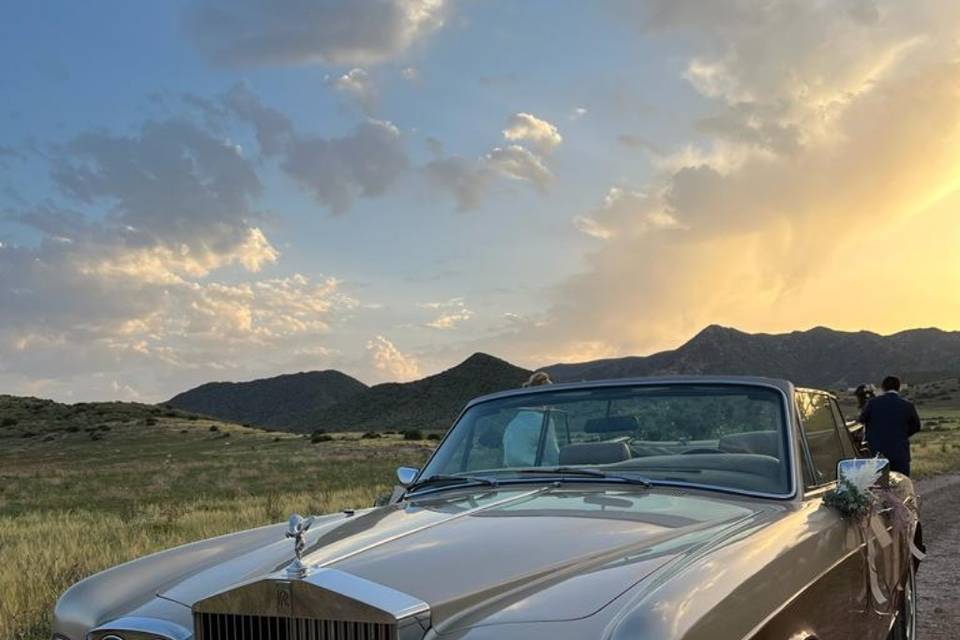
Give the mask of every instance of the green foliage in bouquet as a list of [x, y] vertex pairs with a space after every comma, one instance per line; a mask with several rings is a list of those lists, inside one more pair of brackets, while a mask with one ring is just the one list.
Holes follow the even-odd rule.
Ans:
[[824, 504], [836, 509], [845, 517], [859, 519], [867, 517], [874, 506], [876, 498], [870, 490], [863, 491], [846, 479], [841, 479], [836, 490], [831, 490], [824, 495]]

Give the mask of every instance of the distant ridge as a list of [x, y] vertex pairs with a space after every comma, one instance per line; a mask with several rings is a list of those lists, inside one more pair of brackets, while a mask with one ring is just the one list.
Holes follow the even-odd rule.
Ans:
[[179, 394], [166, 403], [176, 408], [236, 422], [268, 427], [285, 428], [298, 424], [322, 409], [352, 397], [368, 388], [364, 383], [336, 370], [327, 370], [281, 375], [275, 377], [244, 382], [215, 382], [207, 383]]
[[[556, 382], [681, 374], [752, 375], [785, 378], [801, 385], [837, 389], [877, 381], [891, 372], [916, 383], [960, 376], [960, 332], [948, 332], [937, 329], [918, 329], [885, 336], [870, 332], [842, 332], [822, 327], [782, 334], [752, 334], [712, 324], [675, 350], [652, 354], [544, 367]], [[293, 431], [377, 431], [415, 429], [445, 430], [470, 398], [521, 385], [531, 372], [488, 354], [476, 353], [455, 367], [423, 379], [405, 383], [387, 383], [369, 387], [354, 378], [334, 370], [299, 373], [240, 383], [209, 383], [180, 394], [168, 402], [174, 407], [226, 420]]]
[[387, 383], [373, 386], [340, 403], [320, 410], [295, 425], [296, 429], [306, 431], [318, 429], [333, 430], [375, 431], [417, 429], [435, 430], [448, 428], [467, 402], [477, 396], [519, 386], [529, 377], [531, 371], [518, 367], [498, 358], [482, 353], [475, 353], [457, 366], [426, 378], [406, 383]]
[[870, 332], [842, 332], [823, 327], [783, 334], [751, 334], [712, 324], [676, 350], [666, 351], [643, 357], [634, 356], [571, 364], [556, 364], [544, 368], [557, 381], [569, 381], [678, 374], [753, 375], [786, 378], [798, 384], [830, 388], [846, 387], [864, 382], [878, 382], [883, 376], [894, 373], [915, 383], [960, 375], [960, 332], [948, 332], [937, 329], [916, 329], [885, 336]]

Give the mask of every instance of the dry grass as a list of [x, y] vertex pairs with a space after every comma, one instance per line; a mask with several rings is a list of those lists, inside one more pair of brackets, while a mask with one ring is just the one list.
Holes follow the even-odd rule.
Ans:
[[[402, 464], [420, 465], [433, 443], [403, 441], [400, 435], [364, 440], [357, 434], [337, 434], [332, 442], [311, 443], [309, 437], [272, 433], [180, 415], [157, 415], [150, 425], [143, 419], [126, 418], [122, 413], [100, 415], [94, 406], [84, 414], [57, 416], [54, 427], [29, 426], [40, 434], [26, 439], [15, 434], [23, 423], [0, 433], [0, 640], [49, 640], [50, 613], [57, 596], [75, 581], [117, 563], [189, 541], [283, 520], [290, 512], [323, 513], [369, 505], [392, 486], [394, 468]], [[914, 439], [914, 469], [919, 477], [960, 469], [960, 393], [923, 403], [924, 431]], [[67, 427], [81, 417], [83, 428], [71, 432]], [[98, 427], [93, 440], [90, 424]]]
[[0, 438], [0, 639], [49, 640], [50, 613], [57, 596], [71, 584], [102, 569], [151, 552], [187, 542], [286, 519], [290, 512], [323, 513], [371, 505], [376, 497], [390, 490], [396, 465], [422, 463], [429, 450], [425, 443], [405, 442], [398, 437], [360, 441], [357, 434], [339, 434], [333, 442], [313, 444], [306, 437], [270, 433], [207, 421], [163, 419], [156, 425], [114, 423], [101, 440], [92, 441], [86, 432], [58, 433], [55, 440]]

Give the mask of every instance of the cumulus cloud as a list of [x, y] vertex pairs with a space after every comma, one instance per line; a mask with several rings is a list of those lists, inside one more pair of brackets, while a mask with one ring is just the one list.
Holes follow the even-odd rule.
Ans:
[[474, 160], [456, 156], [440, 156], [423, 167], [426, 175], [433, 185], [454, 195], [460, 210], [468, 210], [475, 209], [496, 185], [499, 177], [528, 184], [541, 193], [545, 191], [553, 179], [553, 174], [546, 165], [543, 158], [519, 145], [510, 145], [506, 147], [495, 147], [479, 158]]
[[[865, 278], [863, 296], [871, 307], [817, 304], [816, 300], [839, 298], [834, 284], [844, 271], [859, 272], [892, 258], [857, 253], [866, 236], [894, 232], [956, 189], [960, 158], [955, 27], [960, 21], [960, 6], [935, 0], [914, 3], [746, 2], [712, 8], [695, 1], [664, 0], [630, 8], [644, 32], [682, 35], [688, 62], [682, 80], [703, 99], [708, 114], [693, 125], [697, 139], [662, 156], [655, 164], [656, 176], [639, 190], [611, 190], [600, 205], [574, 222], [583, 231], [608, 238], [587, 256], [585, 269], [559, 286], [556, 303], [537, 328], [503, 336], [504, 342], [528, 350], [535, 340], [565, 358], [583, 358], [586, 352], [630, 353], [671, 346], [712, 321], [764, 330], [795, 328], [799, 322], [865, 325], [877, 328], [895, 316], [879, 296], [868, 295], [874, 281]], [[909, 266], [935, 281], [942, 277], [942, 268], [922, 258]], [[899, 286], [900, 305], [919, 298], [915, 287]]]
[[433, 185], [443, 190], [449, 191], [455, 198], [459, 210], [463, 211], [475, 209], [479, 206], [494, 180], [495, 175], [484, 162], [465, 158], [459, 156], [440, 157], [427, 164], [424, 169], [427, 177]]
[[[74, 387], [97, 397], [134, 396], [128, 384], [112, 387], [110, 381], [135, 376], [145, 397], [155, 400], [184, 387], [186, 380], [203, 381], [218, 372], [262, 371], [261, 367], [280, 366], [305, 348], [320, 354], [331, 320], [352, 313], [359, 302], [342, 292], [337, 280], [295, 275], [265, 277], [252, 275], [279, 260], [279, 253], [265, 234], [257, 206], [263, 191], [254, 160], [243, 155], [231, 141], [184, 118], [148, 122], [131, 134], [91, 129], [46, 153], [53, 194], [41, 203], [7, 212], [6, 221], [28, 227], [40, 238], [34, 243], [0, 242], [0, 381], [12, 389], [35, 389], [64, 396]], [[265, 156], [284, 155], [309, 138], [298, 137], [284, 116], [234, 92], [223, 100], [223, 114], [207, 110], [205, 120], [223, 118], [231, 108], [253, 123]]]
[[224, 107], [239, 118], [251, 124], [254, 128], [258, 145], [265, 156], [271, 157], [283, 153], [296, 137], [293, 124], [287, 116], [276, 109], [263, 104], [257, 95], [246, 86], [242, 84], [237, 84], [232, 87], [222, 96], [221, 101]]
[[363, 111], [369, 114], [373, 112], [377, 101], [377, 90], [368, 73], [363, 68], [354, 68], [339, 76], [328, 78], [327, 82], [333, 89], [348, 97], [359, 105]]
[[371, 119], [360, 124], [349, 134], [338, 137], [326, 137], [299, 132], [285, 115], [261, 102], [258, 96], [241, 84], [231, 89], [223, 98], [225, 106], [235, 115], [253, 126], [262, 152], [268, 158], [277, 158], [282, 170], [319, 202], [335, 213], [343, 213], [348, 210], [356, 197], [374, 197], [383, 195], [407, 169], [409, 164], [399, 129], [390, 122]]
[[392, 381], [408, 381], [422, 377], [419, 361], [413, 356], [402, 352], [388, 339], [381, 335], [377, 335], [367, 343], [367, 350], [374, 368], [383, 375], [385, 379]]
[[359, 2], [355, 0], [282, 0], [203, 0], [189, 8], [186, 18], [188, 30], [196, 44], [217, 63], [234, 66], [256, 66], [324, 63], [363, 65], [383, 62], [401, 54], [413, 44], [442, 26], [448, 11], [445, 0], [380, 0], [376, 2]]
[[224, 264], [201, 263], [169, 247], [139, 248], [110, 235], [92, 235], [65, 242], [49, 237], [36, 246], [0, 245], [0, 378], [14, 385], [48, 379], [50, 392], [63, 393], [71, 388], [102, 397], [116, 395], [106, 386], [96, 389], [90, 375], [130, 375], [148, 386], [146, 398], [156, 400], [183, 388], [186, 380], [202, 381], [227, 372], [244, 372], [277, 363], [296, 349], [325, 338], [331, 318], [350, 313], [358, 302], [340, 291], [339, 283], [331, 278], [313, 279], [300, 275], [266, 278], [232, 277], [228, 283], [209, 277]]
[[506, 128], [502, 132], [505, 139], [511, 142], [524, 142], [543, 152], [549, 152], [561, 144], [563, 139], [555, 125], [528, 113], [517, 113], [510, 118]]
[[81, 205], [108, 205], [107, 222], [112, 226], [126, 230], [146, 242], [184, 243], [196, 252], [221, 252], [248, 240], [251, 219], [257, 217], [252, 204], [262, 191], [261, 183], [251, 163], [238, 154], [235, 147], [188, 122], [170, 120], [161, 122], [147, 122], [136, 135], [119, 135], [104, 131], [92, 131], [80, 134], [55, 154], [51, 174], [54, 182], [67, 197]]
[[540, 157], [525, 148], [518, 145], [510, 145], [506, 147], [494, 147], [484, 158], [485, 163], [495, 171], [511, 179], [528, 182], [541, 191], [545, 190], [553, 176]]
[[574, 225], [578, 230], [587, 235], [602, 240], [608, 240], [612, 238], [614, 233], [611, 229], [604, 226], [595, 219], [588, 216], [576, 216], [573, 221]]
[[427, 323], [427, 326], [435, 329], [446, 330], [455, 328], [459, 324], [473, 318], [473, 311], [467, 308], [465, 301], [461, 296], [444, 301], [426, 303], [420, 304], [421, 307], [439, 312], [439, 314], [434, 319]]
[[403, 149], [399, 129], [387, 122], [372, 120], [359, 125], [350, 135], [337, 138], [324, 138], [317, 136], [298, 137], [289, 148], [281, 166], [296, 181], [335, 213], [344, 213], [356, 196], [371, 197], [383, 195], [408, 166], [408, 159]]

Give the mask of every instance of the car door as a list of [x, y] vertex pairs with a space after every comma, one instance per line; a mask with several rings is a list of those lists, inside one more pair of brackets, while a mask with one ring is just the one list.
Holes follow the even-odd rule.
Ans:
[[[891, 624], [898, 594], [895, 587], [900, 581], [909, 561], [909, 544], [907, 540], [907, 531], [903, 529], [896, 531], [893, 525], [893, 516], [891, 508], [883, 508], [878, 515], [882, 525], [891, 537], [891, 544], [884, 546], [874, 544], [874, 562], [877, 570], [878, 584], [887, 602], [883, 604], [873, 603], [874, 615], [879, 617], [880, 626]], [[831, 409], [847, 458], [859, 457], [859, 449], [848, 429], [841, 410], [835, 398], [830, 397]]]
[[849, 637], [861, 640], [884, 640], [889, 626], [889, 618], [874, 609], [869, 592], [867, 559], [859, 526], [842, 517], [837, 512], [821, 505], [824, 494], [836, 487], [836, 467], [841, 459], [851, 457], [852, 443], [844, 441], [845, 434], [835, 417], [831, 396], [822, 392], [802, 390], [797, 392], [797, 403], [801, 421], [807, 469], [805, 500], [809, 508], [815, 509], [811, 516], [811, 524], [817, 527], [817, 534], [821, 540], [821, 555], [818, 561], [829, 565], [831, 569], [822, 576], [816, 588], [832, 606], [824, 606], [822, 615], [835, 618], [823, 621], [824, 628], [837, 630], [837, 637]]

